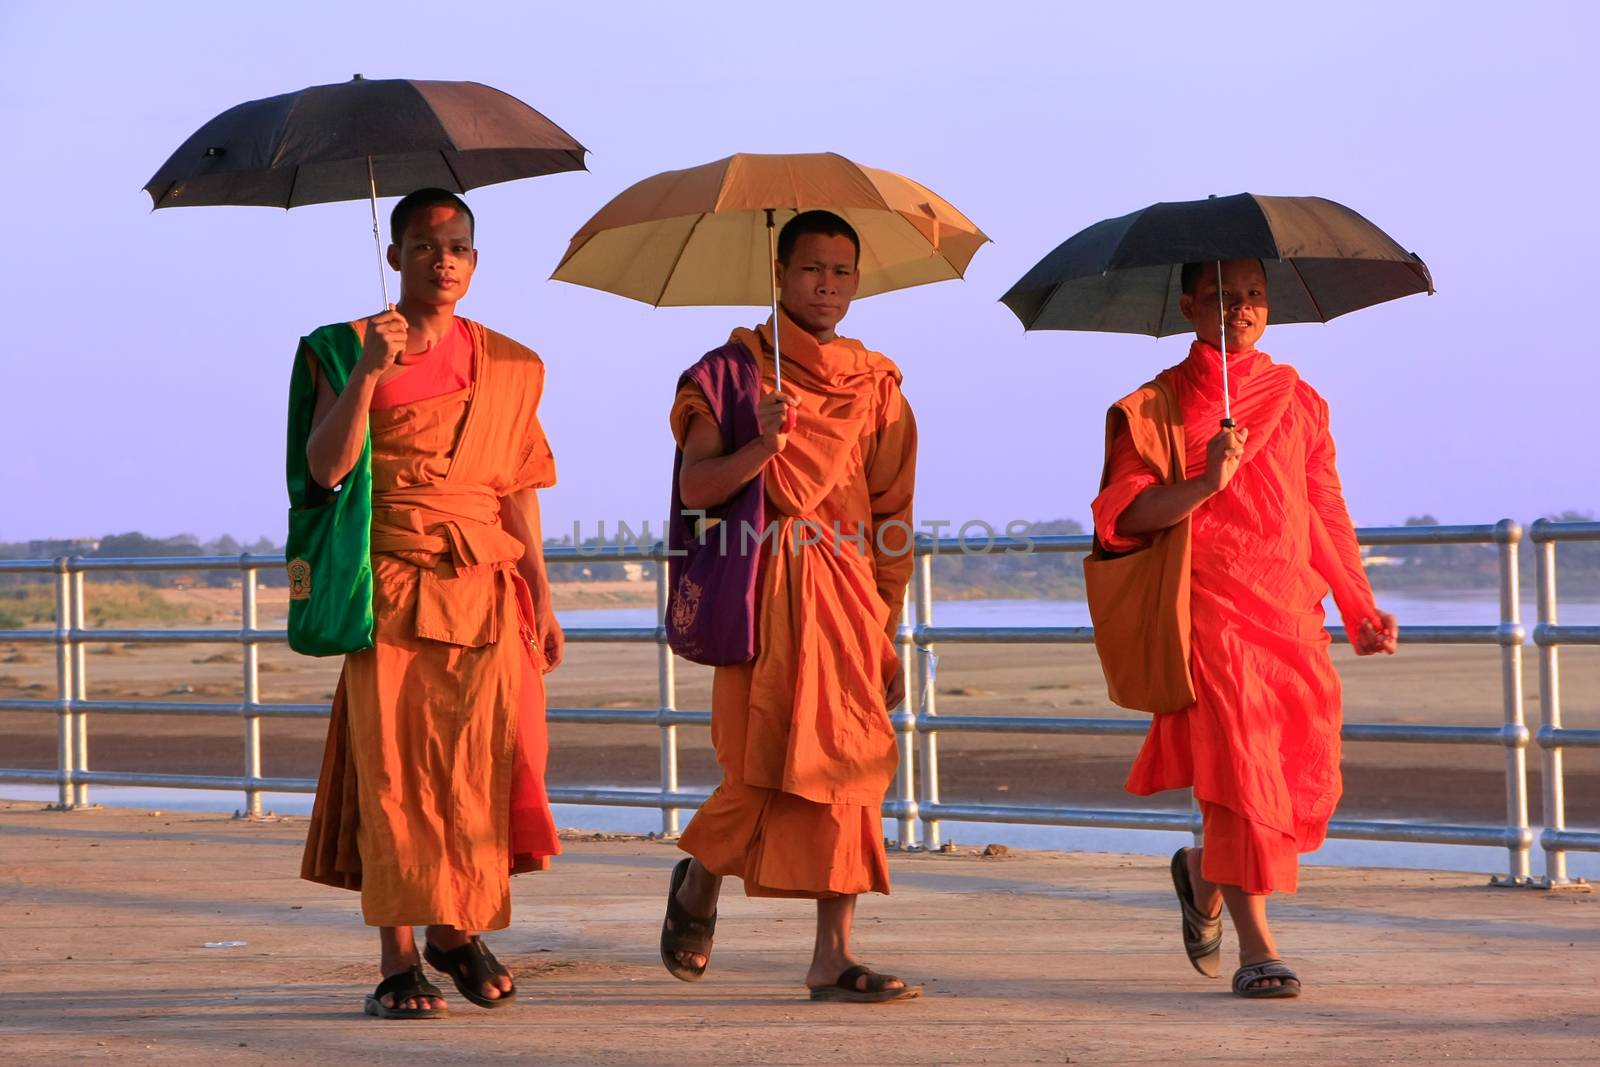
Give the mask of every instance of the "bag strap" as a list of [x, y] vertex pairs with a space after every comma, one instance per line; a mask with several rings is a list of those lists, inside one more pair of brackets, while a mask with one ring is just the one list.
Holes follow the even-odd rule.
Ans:
[[1165, 378], [1159, 376], [1149, 383], [1161, 397], [1165, 409], [1162, 414], [1169, 451], [1169, 464], [1166, 484], [1171, 485], [1186, 480], [1186, 465], [1187, 459], [1185, 433], [1181, 407], [1175, 393]]
[[[1185, 480], [1186, 454], [1184, 428], [1181, 407], [1171, 386], [1163, 377], [1159, 376], [1139, 388], [1134, 395], [1149, 390], [1155, 394], [1157, 410], [1154, 414], [1154, 421], [1160, 422], [1167, 449], [1167, 468], [1164, 484], [1173, 484]], [[1109, 485], [1114, 443], [1118, 430], [1131, 421], [1131, 417], [1124, 405], [1126, 399], [1111, 406], [1107, 411], [1104, 459], [1100, 484], [1101, 492]], [[1103, 556], [1106, 551], [1095, 533], [1093, 543], [1092, 555]], [[1133, 432], [1130, 424], [1128, 432]]]
[[[1159, 423], [1167, 454], [1166, 485], [1183, 480], [1186, 459], [1184, 433], [1181, 408], [1171, 387], [1164, 379], [1157, 377], [1140, 388], [1132, 397], [1149, 390], [1155, 394], [1156, 410], [1151, 421]], [[1126, 422], [1129, 433], [1133, 433], [1131, 414], [1124, 405], [1130, 397], [1111, 406], [1107, 411], [1104, 459], [1100, 489], [1104, 490], [1109, 483], [1113, 448], [1117, 432]]]
[[[310, 477], [306, 452], [316, 400], [316, 383], [308, 357], [316, 357], [318, 372], [325, 377], [336, 394], [344, 389], [361, 354], [362, 340], [360, 331], [364, 324], [339, 323], [319, 328], [301, 339], [291, 376], [287, 435], [286, 482], [292, 508], [310, 506], [313, 497], [322, 495]], [[365, 445], [362, 458], [367, 457]]]

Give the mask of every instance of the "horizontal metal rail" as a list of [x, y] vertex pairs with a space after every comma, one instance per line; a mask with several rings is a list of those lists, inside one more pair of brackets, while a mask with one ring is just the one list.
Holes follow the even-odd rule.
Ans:
[[[128, 785], [241, 790], [249, 813], [259, 814], [261, 792], [314, 792], [315, 782], [247, 773], [238, 777], [94, 771], [87, 769], [87, 725], [90, 714], [236, 716], [246, 723], [246, 770], [260, 767], [260, 719], [326, 717], [328, 704], [276, 703], [259, 699], [256, 657], [259, 647], [286, 645], [286, 631], [256, 625], [256, 573], [283, 564], [280, 556], [246, 554], [238, 557], [170, 557], [0, 562], [0, 573], [52, 575], [58, 587], [55, 628], [0, 631], [0, 641], [55, 645], [58, 655], [58, 693], [54, 699], [0, 699], [0, 712], [56, 714], [60, 725], [57, 769], [0, 769], [0, 781], [50, 782], [61, 787], [63, 807], [86, 804], [89, 785]], [[948, 803], [940, 801], [937, 735], [942, 732], [1026, 735], [1141, 736], [1149, 729], [1146, 718], [1073, 718], [1008, 714], [940, 716], [920, 652], [945, 644], [1089, 646], [1094, 636], [1089, 626], [941, 627], [932, 624], [932, 564], [940, 557], [1021, 553], [1085, 554], [1093, 544], [1087, 535], [916, 537], [917, 579], [897, 641], [908, 682], [923, 695], [918, 711], [905, 704], [890, 712], [901, 750], [900, 772], [883, 814], [899, 822], [901, 846], [938, 847], [941, 820], [1194, 831], [1199, 824], [1195, 812]], [[1499, 725], [1383, 723], [1347, 723], [1341, 734], [1348, 742], [1366, 742], [1500, 746], [1507, 752], [1507, 823], [1495, 826], [1453, 826], [1416, 822], [1333, 821], [1330, 837], [1507, 847], [1510, 870], [1502, 882], [1525, 885], [1532, 832], [1527, 823], [1524, 751], [1532, 739], [1522, 719], [1520, 654], [1527, 637], [1518, 615], [1517, 558], [1522, 528], [1508, 520], [1492, 525], [1365, 528], [1357, 532], [1362, 544], [1374, 546], [1477, 544], [1498, 548], [1502, 612], [1497, 623], [1474, 626], [1407, 626], [1406, 644], [1476, 645], [1501, 649], [1504, 722]], [[568, 643], [654, 645], [658, 653], [658, 708], [550, 708], [550, 723], [656, 727], [661, 736], [661, 788], [552, 787], [552, 802], [659, 809], [665, 834], [676, 833], [678, 812], [697, 808], [706, 795], [678, 788], [676, 728], [708, 726], [709, 711], [676, 709], [674, 664], [662, 625], [574, 628], [566, 631]], [[246, 700], [236, 701], [89, 700], [85, 691], [84, 649], [91, 644], [234, 644], [243, 647]], [[240, 571], [243, 624], [236, 628], [97, 628], [84, 625], [84, 575], [166, 571]], [[658, 610], [665, 606], [666, 551], [659, 544], [546, 548], [551, 566], [599, 561], [654, 563]], [[1600, 627], [1561, 627], [1544, 609], [1541, 575], [1541, 613], [1532, 638], [1544, 656], [1561, 644], [1600, 644]], [[1547, 714], [1536, 738], [1547, 758], [1566, 747], [1600, 747], [1600, 731], [1565, 729], [1549, 717], [1549, 695], [1541, 687]], [[1532, 540], [1543, 547], [1559, 540], [1600, 540], [1600, 524], [1534, 524]], [[1594, 847], [1599, 835], [1552, 825], [1540, 838], [1545, 850]], [[1342, 629], [1329, 628], [1332, 640], [1345, 641]]]

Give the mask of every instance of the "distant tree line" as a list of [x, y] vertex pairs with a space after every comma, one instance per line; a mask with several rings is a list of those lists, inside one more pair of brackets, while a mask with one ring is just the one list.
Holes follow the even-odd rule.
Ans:
[[[1368, 549], [1368, 570], [1375, 587], [1400, 591], [1498, 591], [1499, 578], [1499, 545], [1456, 544], [1448, 545], [1376, 546]], [[1556, 551], [1558, 579], [1563, 589], [1579, 589], [1590, 595], [1600, 590], [1600, 542], [1573, 542], [1559, 544]], [[1519, 579], [1525, 591], [1532, 591], [1535, 578], [1537, 548], [1526, 535], [1530, 523], [1524, 525], [1524, 538], [1519, 547]], [[1568, 510], [1545, 517], [1558, 522], [1593, 522], [1592, 514]], [[1440, 526], [1434, 515], [1408, 517], [1404, 525], [1410, 527]]]
[[[0, 542], [0, 559], [55, 559], [66, 555], [92, 559], [171, 557], [281, 553], [282, 547], [265, 536], [246, 546], [227, 534], [208, 542], [202, 542], [196, 535], [184, 533], [165, 538], [155, 538], [139, 532], [109, 534], [99, 539], [64, 539], [9, 543]], [[232, 571], [163, 571], [159, 572], [131, 572], [119, 578], [153, 587], [204, 586], [225, 588], [239, 581], [239, 573]], [[281, 567], [264, 567], [257, 572], [262, 586], [287, 586], [287, 575]], [[42, 576], [2, 576], [13, 580], [42, 580]]]
[[[934, 562], [934, 578], [942, 596], [1009, 598], [1082, 596], [1081, 553], [1021, 552], [988, 545], [984, 531], [970, 527], [965, 536], [966, 550], [942, 551]], [[1420, 592], [1486, 591], [1498, 588], [1498, 548], [1493, 545], [1370, 546], [1366, 551], [1373, 583], [1380, 588]], [[136, 531], [91, 539], [0, 543], [0, 559], [53, 559], [58, 557], [129, 558], [282, 553], [282, 547], [265, 536], [245, 545], [227, 534], [206, 543], [189, 533], [159, 539]], [[552, 569], [555, 580], [584, 581], [654, 580], [655, 563], [624, 563], [606, 558], [604, 549], [652, 543], [637, 531], [617, 530], [612, 535], [584, 537], [580, 547], [588, 558]], [[1600, 589], [1600, 542], [1574, 542], [1558, 546], [1558, 570], [1563, 588]], [[125, 579], [153, 587], [194, 586], [228, 587], [239, 580], [233, 571], [130, 572]], [[1023, 537], [1084, 534], [1083, 524], [1070, 518], [1027, 523]], [[1535, 547], [1525, 539], [1520, 552], [1520, 576], [1525, 588], [1533, 588]], [[283, 569], [269, 566], [257, 572], [262, 586], [287, 585]], [[0, 575], [0, 587], [47, 580], [47, 576]], [[1592, 521], [1592, 514], [1568, 510], [1548, 517], [1556, 521]], [[1405, 526], [1439, 526], [1432, 514], [1408, 517]], [[550, 547], [572, 547], [571, 534], [545, 541]]]

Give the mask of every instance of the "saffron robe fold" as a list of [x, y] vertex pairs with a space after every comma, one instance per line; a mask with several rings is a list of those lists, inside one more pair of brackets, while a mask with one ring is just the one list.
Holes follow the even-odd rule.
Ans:
[[[715, 668], [711, 732], [723, 782], [686, 827], [679, 844], [715, 874], [740, 876], [749, 896], [821, 897], [890, 889], [882, 838], [881, 805], [898, 763], [896, 740], [885, 703], [885, 685], [899, 666], [893, 639], [913, 562], [911, 517], [916, 447], [915, 419], [900, 389], [901, 373], [891, 361], [848, 338], [820, 344], [780, 311], [784, 390], [799, 399], [797, 422], [784, 447], [764, 468], [770, 541], [760, 548], [756, 659], [751, 663]], [[710, 419], [709, 405], [692, 381], [680, 388], [670, 417], [680, 448], [695, 417]], [[774, 386], [770, 324], [732, 334], [758, 358], [766, 390]]]
[[500, 499], [515, 492], [555, 484], [554, 460], [536, 414], [545, 370], [533, 351], [464, 319], [472, 343], [471, 386], [369, 412], [373, 466], [372, 550], [376, 647], [345, 657], [302, 866], [304, 879], [361, 891], [365, 921], [377, 926], [441, 924], [472, 931], [502, 929], [510, 919], [508, 874], [543, 868], [559, 848], [543, 782], [547, 752], [543, 667], [529, 592], [515, 568], [526, 547], [501, 526]]
[[[1258, 893], [1295, 890], [1299, 854], [1319, 848], [1342, 790], [1340, 771], [1341, 686], [1329, 652], [1322, 600], [1331, 591], [1352, 640], [1363, 620], [1380, 621], [1337, 475], [1327, 403], [1291, 369], [1258, 351], [1228, 354], [1233, 418], [1249, 432], [1241, 466], [1226, 489], [1199, 506], [1192, 514], [1192, 668], [1197, 702], [1181, 712], [1155, 716], [1125, 787], [1136, 795], [1192, 786], [1206, 821], [1203, 873], [1207, 879]], [[1185, 362], [1162, 373], [1178, 398], [1186, 428], [1186, 474], [1192, 479], [1205, 473], [1207, 446], [1223, 414], [1220, 352], [1197, 340]], [[1158, 481], [1122, 431], [1113, 442], [1110, 481], [1092, 505], [1096, 533], [1111, 552], [1136, 549], [1143, 539], [1117, 535], [1117, 520], [1138, 495]]]

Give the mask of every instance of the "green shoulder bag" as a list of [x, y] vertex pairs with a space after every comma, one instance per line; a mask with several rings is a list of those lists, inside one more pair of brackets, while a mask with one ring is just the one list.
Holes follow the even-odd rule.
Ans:
[[309, 476], [306, 452], [316, 398], [315, 383], [304, 353], [310, 351], [335, 392], [342, 392], [361, 353], [362, 341], [349, 323], [324, 326], [303, 338], [297, 353], [290, 386], [286, 474], [290, 502], [286, 556], [289, 581], [288, 642], [293, 650], [311, 656], [335, 656], [373, 647], [373, 581], [370, 556], [371, 532], [371, 441], [368, 433], [357, 463], [338, 488], [324, 489]]

